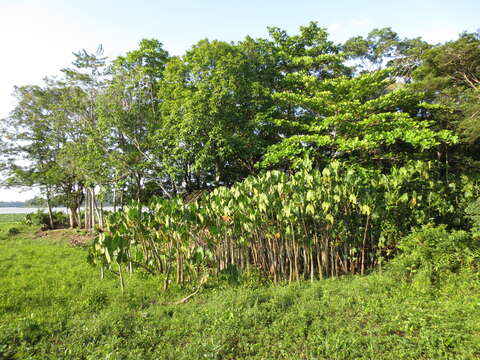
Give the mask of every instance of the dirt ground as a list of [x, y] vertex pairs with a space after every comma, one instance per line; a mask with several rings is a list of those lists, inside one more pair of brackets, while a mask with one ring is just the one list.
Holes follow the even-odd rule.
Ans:
[[60, 229], [56, 230], [40, 230], [34, 233], [36, 238], [48, 238], [54, 241], [63, 242], [67, 242], [70, 246], [77, 247], [81, 247], [88, 246], [91, 242], [94, 239], [95, 235], [89, 232], [83, 230], [77, 229]]

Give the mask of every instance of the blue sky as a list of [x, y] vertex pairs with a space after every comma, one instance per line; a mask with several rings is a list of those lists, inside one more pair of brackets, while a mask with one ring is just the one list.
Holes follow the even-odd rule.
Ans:
[[[14, 85], [19, 85], [40, 83], [43, 76], [56, 74], [60, 68], [68, 66], [72, 59], [71, 52], [85, 48], [92, 51], [102, 42], [107, 55], [114, 56], [135, 48], [141, 38], [158, 38], [171, 54], [179, 55], [199, 40], [204, 38], [237, 41], [248, 35], [255, 37], [267, 37], [266, 26], [277, 26], [293, 34], [302, 25], [314, 20], [328, 29], [333, 40], [340, 42], [356, 35], [364, 35], [374, 28], [390, 26], [403, 37], [413, 37], [422, 36], [425, 40], [435, 43], [454, 39], [462, 30], [474, 31], [480, 28], [480, 0], [395, 0], [365, 0], [361, 1], [345, 0], [255, 0], [232, 1], [222, 0], [139, 0], [135, 1], [115, 0], [0, 0], [0, 37], [2, 45], [2, 53], [0, 57], [0, 118], [7, 116], [15, 104], [11, 95]], [[32, 193], [0, 189], [0, 200], [22, 200], [31, 197]]]

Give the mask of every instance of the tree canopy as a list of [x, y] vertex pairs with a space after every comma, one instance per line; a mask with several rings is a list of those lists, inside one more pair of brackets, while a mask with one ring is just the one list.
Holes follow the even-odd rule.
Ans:
[[60, 78], [46, 78], [44, 84], [16, 87], [15, 92], [18, 102], [8, 117], [1, 122], [2, 148], [1, 167], [5, 186], [37, 186], [48, 201], [58, 200], [71, 209], [71, 226], [81, 222], [78, 210], [82, 203], [94, 204], [91, 211], [108, 197], [117, 206], [131, 199], [146, 203], [153, 196], [168, 198], [190, 195], [221, 186], [231, 186], [266, 169], [275, 169], [291, 173], [308, 156], [319, 170], [338, 160], [358, 167], [387, 173], [414, 160], [431, 161], [440, 169], [439, 175], [447, 187], [467, 174], [471, 176], [478, 173], [478, 148], [480, 136], [480, 34], [462, 33], [457, 40], [435, 45], [427, 43], [420, 38], [402, 38], [390, 28], [374, 29], [365, 37], [355, 36], [340, 45], [332, 41], [325, 29], [312, 21], [293, 35], [272, 26], [266, 39], [248, 37], [236, 43], [204, 39], [195, 44], [182, 56], [171, 56], [159, 40], [143, 39], [137, 47], [114, 59], [103, 57], [103, 47], [92, 53], [83, 50], [73, 54], [72, 66], [63, 70]]

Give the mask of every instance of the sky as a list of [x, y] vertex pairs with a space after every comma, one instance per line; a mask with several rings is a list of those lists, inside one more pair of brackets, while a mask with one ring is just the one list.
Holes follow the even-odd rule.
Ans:
[[[154, 38], [160, 40], [171, 54], [180, 55], [201, 39], [207, 38], [228, 41], [238, 41], [249, 35], [253, 37], [267, 37], [267, 26], [277, 26], [294, 35], [300, 26], [316, 21], [323, 27], [327, 28], [334, 41], [341, 42], [353, 36], [366, 34], [374, 28], [390, 27], [402, 37], [421, 37], [432, 44], [455, 39], [462, 31], [477, 31], [480, 27], [480, 0], [295, 0], [167, 0], [74, 0], [0, 0], [0, 119], [6, 117], [16, 104], [12, 95], [15, 85], [40, 84], [45, 76], [57, 75], [60, 69], [69, 66], [73, 58], [72, 53], [84, 49], [93, 53], [101, 43], [107, 56], [115, 57], [135, 48], [142, 38]], [[21, 201], [31, 198], [35, 192], [16, 189], [0, 189], [0, 201]]]

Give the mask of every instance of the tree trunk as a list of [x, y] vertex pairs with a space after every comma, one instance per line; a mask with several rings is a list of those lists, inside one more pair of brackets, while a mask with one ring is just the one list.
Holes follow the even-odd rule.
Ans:
[[87, 188], [85, 188], [85, 195], [84, 206], [85, 210], [84, 215], [85, 229], [88, 230], [90, 229], [90, 219], [88, 213], [88, 209], [90, 201], [89, 200], [89, 193]]
[[50, 229], [54, 229], [53, 217], [52, 210], [51, 201], [49, 192], [47, 192], [47, 196], [46, 194], [47, 200], [48, 213], [49, 219], [49, 223]]
[[76, 215], [77, 207], [78, 206], [70, 206], [68, 210], [69, 214], [69, 218], [70, 228], [74, 228], [78, 226], [78, 223]]
[[113, 190], [113, 212], [115, 213], [117, 209], [117, 192], [116, 185], [115, 183]]
[[95, 226], [95, 222], [94, 203], [94, 193], [92, 189], [92, 188], [89, 189], [90, 193], [90, 202], [89, 206], [90, 210], [89, 216], [90, 214], [90, 222], [91, 228], [92, 230]]
[[99, 226], [102, 227], [103, 227], [103, 221], [101, 212], [99, 210], [96, 199], [95, 191], [93, 187], [91, 189], [92, 202], [93, 206], [94, 214], [96, 214]]
[[124, 206], [124, 197], [123, 188], [120, 193], [120, 209], [123, 210]]
[[219, 159], [215, 163], [215, 184], [217, 187], [220, 186], [221, 177], [222, 165]]
[[141, 186], [142, 181], [142, 177], [138, 172], [135, 177], [136, 183], [136, 188], [137, 186], [136, 193], [136, 199], [139, 203], [140, 202], [141, 194], [141, 190], [142, 184]]

